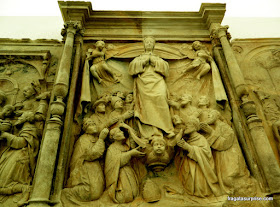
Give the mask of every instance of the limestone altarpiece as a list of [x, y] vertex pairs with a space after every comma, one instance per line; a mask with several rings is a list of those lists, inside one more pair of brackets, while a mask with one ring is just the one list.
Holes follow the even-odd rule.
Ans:
[[[220, 25], [225, 12], [225, 4], [202, 4], [199, 12], [148, 12], [126, 11], [93, 11], [90, 2], [58, 2], [65, 24], [62, 30], [63, 41], [49, 40], [23, 40], [0, 39], [0, 206], [137, 206], [141, 207], [158, 206], [212, 206], [279, 206], [280, 180], [279, 158], [280, 142], [280, 104], [278, 84], [280, 77], [280, 39], [230, 40], [229, 27]], [[234, 197], [264, 197], [268, 201], [230, 201]]]

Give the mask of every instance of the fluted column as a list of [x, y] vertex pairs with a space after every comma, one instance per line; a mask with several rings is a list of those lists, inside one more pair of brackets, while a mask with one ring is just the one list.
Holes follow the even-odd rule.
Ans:
[[29, 204], [30, 207], [49, 206], [50, 202], [50, 194], [52, 189], [53, 181], [53, 177], [56, 161], [59, 142], [61, 135], [61, 127], [63, 124], [63, 116], [65, 108], [64, 100], [68, 94], [69, 86], [69, 77], [70, 73], [73, 49], [74, 40], [76, 32], [81, 29], [79, 22], [67, 22], [64, 29], [62, 30], [62, 34], [65, 38], [65, 43], [60, 62], [59, 68], [57, 72], [56, 80], [54, 86], [50, 112], [51, 116], [47, 123], [45, 133], [42, 142], [39, 157], [37, 163], [36, 172], [33, 181], [33, 188], [32, 193], [30, 197]]
[[[228, 68], [230, 75], [231, 80], [239, 100], [241, 104], [237, 107], [240, 107], [246, 119], [246, 123], [250, 133], [251, 138], [263, 171], [271, 194], [273, 194], [275, 200], [274, 202], [276, 203], [280, 201], [277, 198], [280, 191], [280, 169], [264, 129], [261, 119], [257, 116], [256, 111], [256, 107], [254, 101], [250, 98], [245, 80], [241, 70], [228, 40], [229, 35], [227, 31], [228, 26], [215, 25], [211, 30], [211, 35], [213, 42], [221, 44]], [[275, 205], [278, 206], [278, 204]]]

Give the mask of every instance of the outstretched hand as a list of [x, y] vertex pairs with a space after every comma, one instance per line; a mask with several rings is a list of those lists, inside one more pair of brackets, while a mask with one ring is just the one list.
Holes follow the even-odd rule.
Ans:
[[138, 151], [138, 150], [140, 147], [139, 145], [138, 147], [131, 150], [130, 153], [131, 151], [131, 156], [136, 157], [142, 157], [146, 155], [146, 153]]

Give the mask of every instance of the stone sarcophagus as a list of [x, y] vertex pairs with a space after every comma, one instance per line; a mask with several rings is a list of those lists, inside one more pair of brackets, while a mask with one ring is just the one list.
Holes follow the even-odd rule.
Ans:
[[280, 189], [279, 148], [279, 96], [277, 88], [280, 63], [280, 40], [236, 40], [230, 44], [230, 35], [227, 31], [228, 27], [220, 25], [225, 12], [225, 4], [202, 4], [199, 12], [93, 11], [90, 2], [71, 2], [58, 1], [65, 24], [62, 31], [63, 41], [45, 40], [0, 40], [0, 131], [0, 205], [5, 206], [135, 206], [143, 207], [156, 206], [278, 206]]

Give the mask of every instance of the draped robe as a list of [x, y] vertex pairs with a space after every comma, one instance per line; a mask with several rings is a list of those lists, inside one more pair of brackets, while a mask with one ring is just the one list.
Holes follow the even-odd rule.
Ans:
[[166, 83], [164, 78], [168, 76], [169, 67], [168, 63], [159, 57], [153, 54], [149, 54], [155, 59], [155, 64], [153, 65], [150, 63], [144, 66], [144, 62], [148, 54], [142, 54], [131, 62], [129, 66], [129, 74], [134, 76], [134, 85], [135, 115], [142, 122], [140, 123], [152, 126], [162, 130], [167, 133], [171, 133], [173, 131], [173, 127], [171, 117], [167, 100], [168, 96], [168, 92]]

